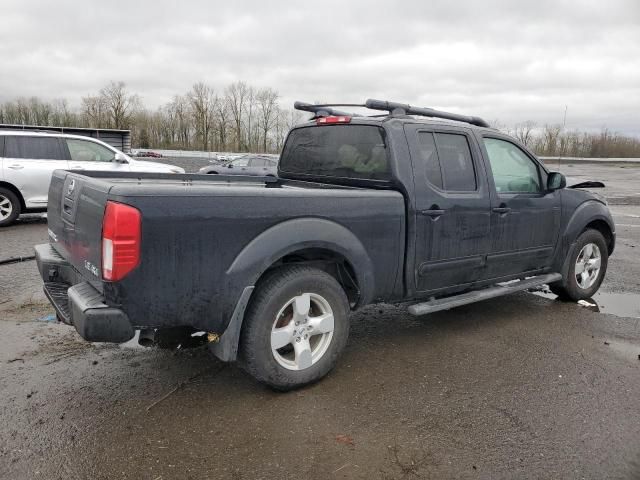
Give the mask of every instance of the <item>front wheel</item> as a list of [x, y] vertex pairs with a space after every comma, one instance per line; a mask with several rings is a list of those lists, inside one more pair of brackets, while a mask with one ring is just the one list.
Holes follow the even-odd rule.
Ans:
[[334, 366], [339, 355], [346, 345], [349, 329], [349, 304], [342, 286], [330, 275], [322, 270], [305, 266], [292, 266], [278, 269], [259, 282], [246, 314], [241, 335], [240, 352], [244, 368], [259, 381], [277, 390], [291, 390], [317, 381], [326, 375]]
[[608, 251], [606, 242], [602, 234], [596, 230], [589, 229], [582, 233], [578, 238], [568, 258], [569, 266], [567, 273], [567, 278], [550, 285], [550, 289], [562, 299], [567, 299], [575, 301], [590, 298], [597, 292], [604, 278], [608, 263]]

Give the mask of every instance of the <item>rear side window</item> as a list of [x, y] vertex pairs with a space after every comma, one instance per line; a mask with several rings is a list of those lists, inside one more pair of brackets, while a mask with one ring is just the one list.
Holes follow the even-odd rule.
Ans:
[[7, 136], [5, 139], [5, 157], [9, 158], [32, 159], [57, 160], [63, 159], [58, 138], [52, 137], [39, 137], [17, 136]]
[[454, 192], [475, 191], [477, 187], [475, 171], [468, 142], [465, 135], [446, 133], [435, 133], [424, 131], [418, 131], [418, 148], [419, 158], [422, 163], [426, 177], [429, 183], [442, 190]]
[[465, 135], [445, 133], [436, 133], [435, 135], [439, 157], [444, 179], [445, 190], [450, 191], [475, 191], [477, 187], [475, 171], [468, 142]]
[[255, 158], [251, 160], [250, 166], [255, 167], [263, 167], [267, 165], [266, 160], [262, 158]]
[[380, 127], [367, 125], [334, 125], [330, 126], [322, 126], [304, 127], [293, 130], [290, 134], [282, 154], [280, 162], [280, 171], [290, 173], [317, 176], [362, 179], [379, 180], [387, 180], [391, 178], [386, 146], [384, 130]]
[[429, 132], [419, 132], [418, 136], [419, 144], [419, 153], [424, 166], [427, 180], [433, 185], [440, 189], [444, 189], [441, 168], [435, 143], [433, 133]]

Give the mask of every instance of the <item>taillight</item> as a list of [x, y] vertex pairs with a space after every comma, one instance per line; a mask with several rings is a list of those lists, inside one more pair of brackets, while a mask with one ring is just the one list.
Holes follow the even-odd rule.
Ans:
[[104, 280], [111, 281], [117, 281], [122, 279], [138, 265], [140, 257], [141, 221], [140, 211], [135, 208], [121, 203], [107, 201], [103, 220], [102, 237], [102, 275]]
[[332, 116], [320, 117], [316, 119], [316, 124], [319, 125], [327, 124], [346, 123], [350, 123], [352, 117], [348, 116], [338, 115], [340, 116]]

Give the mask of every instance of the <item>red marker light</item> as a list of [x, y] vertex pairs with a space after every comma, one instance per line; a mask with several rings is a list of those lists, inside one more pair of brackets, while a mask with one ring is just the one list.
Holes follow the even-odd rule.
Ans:
[[348, 116], [344, 116], [340, 115], [341, 116], [332, 116], [320, 117], [316, 119], [317, 126], [318, 125], [334, 124], [341, 123], [350, 123], [352, 117]]

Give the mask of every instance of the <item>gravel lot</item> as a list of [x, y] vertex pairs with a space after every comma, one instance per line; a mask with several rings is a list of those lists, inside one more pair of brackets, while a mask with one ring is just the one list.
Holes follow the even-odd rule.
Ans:
[[[354, 314], [350, 342], [336, 370], [319, 384], [294, 393], [276, 394], [256, 384], [238, 366], [219, 363], [204, 348], [175, 351], [86, 343], [69, 327], [46, 321], [52, 310], [42, 302], [41, 285], [33, 260], [0, 267], [0, 478], [125, 478], [129, 479], [212, 478], [254, 479], [259, 478], [462, 478], [485, 479], [516, 478], [640, 478], [640, 167], [600, 165], [561, 165], [560, 170], [572, 177], [603, 180], [617, 227], [618, 243], [597, 303], [601, 312], [525, 292], [419, 318], [410, 317], [402, 306], [372, 306]], [[46, 220], [33, 215], [0, 232], [0, 259], [31, 254], [33, 244], [47, 241]], [[198, 165], [165, 159], [193, 171]]]

